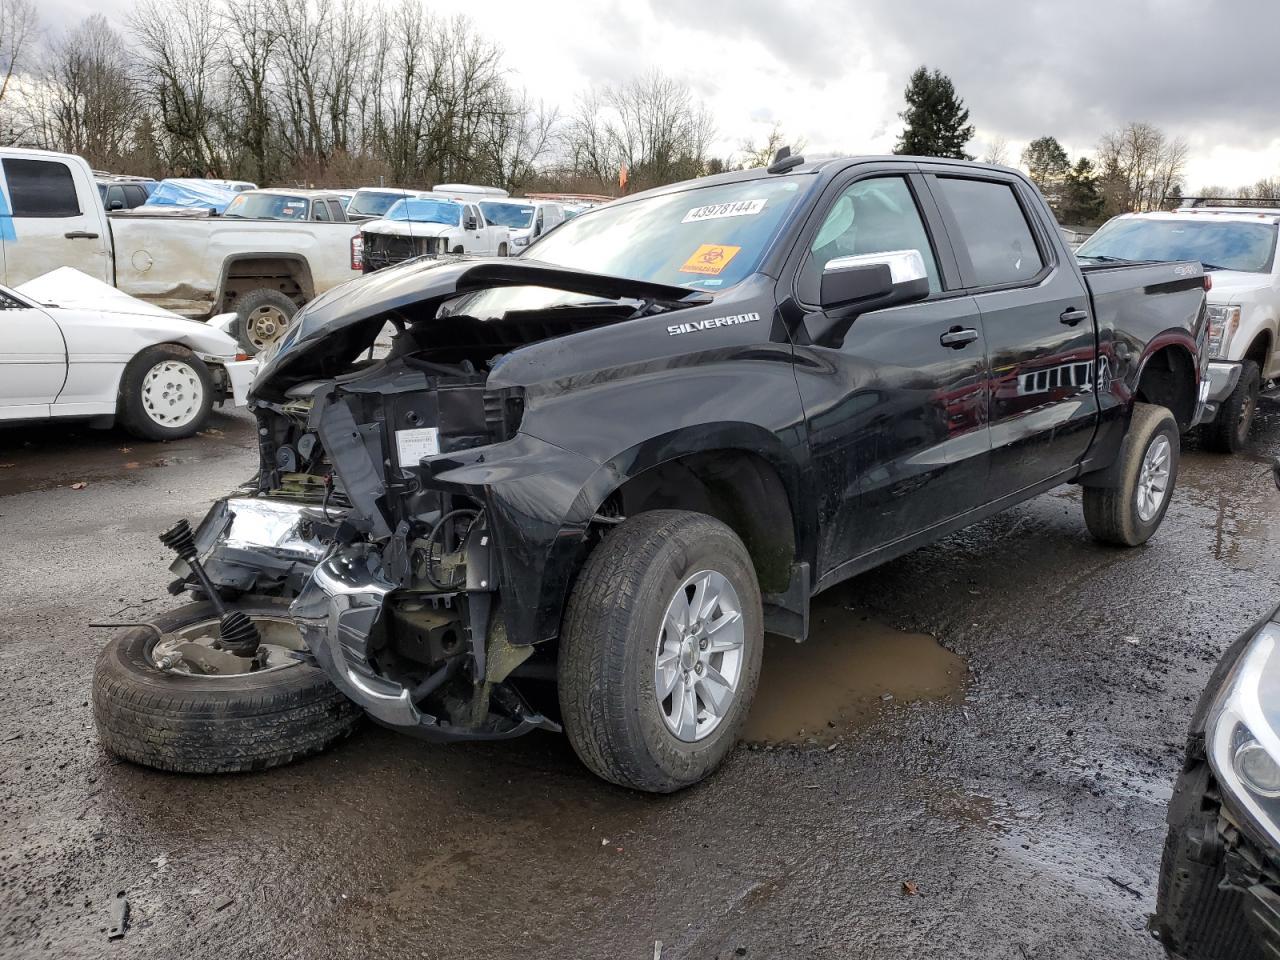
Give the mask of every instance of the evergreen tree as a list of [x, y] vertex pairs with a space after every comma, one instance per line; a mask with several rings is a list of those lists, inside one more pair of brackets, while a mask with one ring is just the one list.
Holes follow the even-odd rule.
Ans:
[[1032, 141], [1022, 152], [1021, 161], [1030, 178], [1047, 196], [1059, 192], [1068, 173], [1071, 168], [1067, 152], [1053, 136], [1043, 136]]
[[940, 157], [969, 160], [974, 159], [963, 149], [974, 134], [974, 126], [968, 123], [969, 111], [957, 95], [951, 80], [937, 69], [931, 72], [922, 65], [912, 75], [905, 91], [907, 109], [899, 115], [906, 125], [895, 148], [895, 154]]
[[1095, 223], [1101, 220], [1104, 207], [1104, 198], [1099, 188], [1099, 176], [1095, 173], [1092, 163], [1082, 156], [1066, 174], [1063, 181], [1060, 219], [1065, 223], [1077, 225]]

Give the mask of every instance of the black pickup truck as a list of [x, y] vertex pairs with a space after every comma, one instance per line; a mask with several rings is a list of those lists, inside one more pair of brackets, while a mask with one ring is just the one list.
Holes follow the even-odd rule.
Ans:
[[[1133, 547], [1158, 528], [1176, 483], [1180, 434], [1198, 421], [1205, 397], [1205, 281], [1199, 263], [1078, 266], [1034, 185], [1012, 169], [896, 156], [805, 163], [799, 158], [637, 194], [577, 217], [515, 259], [423, 258], [330, 290], [300, 312], [253, 386], [262, 462], [256, 479], [214, 507], [199, 528], [169, 531], [185, 586], [204, 599], [111, 641], [98, 664], [94, 707], [104, 744], [124, 758], [186, 771], [263, 768], [320, 748], [349, 729], [360, 708], [380, 723], [427, 739], [501, 738], [563, 726], [584, 763], [603, 778], [645, 791], [673, 791], [707, 776], [732, 748], [756, 687], [765, 630], [803, 640], [814, 593], [1065, 482], [1083, 485], [1084, 521], [1097, 540]], [[534, 708], [528, 683], [556, 679], [560, 719]], [[384, 357], [372, 349], [387, 323], [397, 331]]]

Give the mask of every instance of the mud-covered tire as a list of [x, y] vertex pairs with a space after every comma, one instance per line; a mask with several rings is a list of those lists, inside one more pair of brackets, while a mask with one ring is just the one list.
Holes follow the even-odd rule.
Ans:
[[1236, 386], [1232, 392], [1222, 403], [1214, 420], [1201, 426], [1201, 439], [1206, 448], [1219, 453], [1234, 454], [1240, 451], [1247, 443], [1261, 385], [1260, 369], [1255, 361], [1245, 360]]
[[[319, 752], [354, 731], [363, 713], [334, 687], [320, 669], [306, 663], [276, 671], [232, 677], [210, 678], [158, 670], [147, 657], [158, 638], [154, 630], [132, 627], [115, 634], [100, 654], [93, 679], [92, 705], [100, 740], [107, 751], [124, 759], [160, 770], [188, 773], [222, 773], [267, 770]], [[152, 622], [165, 633], [218, 617], [212, 604], [199, 601], [162, 614]], [[287, 603], [262, 600], [236, 606], [247, 615], [287, 616]]]
[[[1085, 485], [1083, 493], [1084, 516], [1089, 533], [1099, 542], [1120, 546], [1135, 547], [1147, 541], [1158, 528], [1172, 499], [1177, 477], [1180, 449], [1178, 424], [1172, 412], [1162, 406], [1136, 402], [1114, 469], [1114, 481], [1107, 486]], [[1153, 514], [1146, 519], [1139, 513], [1138, 496], [1139, 479], [1147, 453], [1161, 438], [1168, 440], [1169, 472], [1162, 500]]]
[[[261, 288], [247, 292], [234, 300], [234, 311], [238, 317], [234, 327], [236, 338], [243, 350], [252, 356], [278, 342], [298, 308], [294, 300], [280, 290]], [[270, 337], [266, 333], [267, 329], [271, 331]]]
[[[214, 397], [213, 379], [207, 365], [188, 349], [176, 344], [157, 344], [140, 351], [127, 365], [120, 381], [117, 403], [117, 416], [123, 429], [141, 439], [160, 441], [178, 440], [193, 435], [206, 424]], [[163, 419], [169, 411], [154, 405], [166, 403], [163, 393], [164, 384], [152, 380], [153, 376], [163, 378], [165, 371], [175, 372], [174, 380], [182, 382], [183, 404], [196, 403], [190, 411], [190, 419], [166, 424]], [[199, 398], [189, 397], [188, 392], [199, 392]]]
[[[724, 524], [706, 515], [686, 511], [664, 510], [640, 514], [619, 524], [589, 555], [571, 593], [561, 634], [558, 661], [559, 697], [564, 725], [572, 746], [588, 768], [608, 781], [637, 790], [666, 793], [692, 785], [714, 771], [734, 747], [757, 686], [763, 649], [763, 611], [755, 570], [742, 541]], [[665, 723], [655, 687], [654, 666], [668, 604], [689, 576], [705, 569], [724, 575], [736, 592], [744, 625], [741, 670], [731, 705], [705, 739], [685, 743]]]

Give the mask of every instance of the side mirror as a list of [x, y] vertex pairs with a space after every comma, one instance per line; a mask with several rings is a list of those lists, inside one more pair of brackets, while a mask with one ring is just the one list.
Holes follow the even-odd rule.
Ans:
[[856, 317], [867, 312], [921, 300], [929, 295], [928, 276], [921, 253], [917, 250], [903, 250], [835, 258], [826, 264], [821, 278], [819, 303], [832, 322], [813, 339], [816, 343], [839, 346]]
[[108, 207], [108, 211], [115, 211], [124, 209], [124, 205], [123, 201], [117, 200], [112, 200]]
[[478, 223], [476, 217], [469, 217], [466, 221], [466, 230], [478, 230]]

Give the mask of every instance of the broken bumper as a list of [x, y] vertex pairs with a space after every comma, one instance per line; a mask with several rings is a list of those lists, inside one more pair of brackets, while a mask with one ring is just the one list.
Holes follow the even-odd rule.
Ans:
[[1222, 404], [1236, 388], [1242, 371], [1242, 364], [1237, 362], [1219, 361], [1211, 361], [1207, 364], [1205, 378], [1201, 383], [1200, 401], [1196, 423], [1211, 423], [1216, 417]]
[[1158, 905], [1151, 927], [1170, 955], [1187, 960], [1260, 960], [1280, 956], [1280, 885], [1262, 849], [1240, 831], [1222, 809], [1206, 764], [1192, 766], [1180, 779], [1171, 808], [1171, 828], [1162, 865]]
[[337, 552], [321, 561], [290, 610], [312, 655], [338, 689], [380, 724], [422, 739], [441, 741], [510, 739], [539, 728], [558, 733], [560, 726], [532, 711], [477, 727], [465, 727], [449, 723], [419, 707], [429, 694], [452, 676], [453, 667], [446, 666], [412, 687], [381, 674], [371, 660], [370, 638], [383, 611], [384, 602], [396, 587], [384, 575], [381, 556], [373, 546], [361, 543]]

